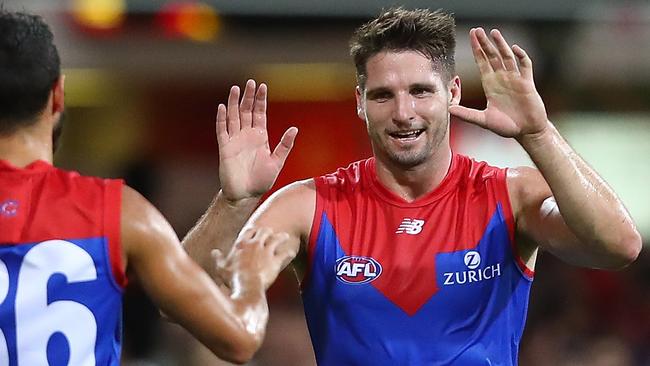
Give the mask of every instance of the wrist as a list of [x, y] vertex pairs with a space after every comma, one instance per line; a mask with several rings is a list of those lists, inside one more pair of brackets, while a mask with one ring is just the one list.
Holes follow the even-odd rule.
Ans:
[[255, 297], [264, 296], [266, 289], [262, 277], [256, 273], [243, 272], [233, 274], [232, 284], [233, 290], [233, 296], [238, 297]]
[[259, 203], [263, 195], [255, 195], [244, 197], [238, 197], [234, 198], [230, 197], [221, 189], [217, 197], [218, 200], [221, 199], [223, 203], [227, 206], [231, 208], [246, 208], [252, 206], [256, 207]]
[[538, 147], [544, 146], [554, 141], [558, 132], [550, 121], [546, 121], [546, 122], [543, 128], [537, 131], [529, 133], [524, 134], [516, 138], [520, 145], [527, 151], [534, 149]]

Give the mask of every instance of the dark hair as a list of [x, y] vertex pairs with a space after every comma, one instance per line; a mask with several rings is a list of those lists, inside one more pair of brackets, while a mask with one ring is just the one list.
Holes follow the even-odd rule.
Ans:
[[58, 53], [53, 41], [53, 34], [41, 17], [32, 14], [10, 12], [0, 8], [0, 134], [10, 134], [20, 127], [34, 124], [34, 119], [44, 108], [52, 88], [60, 76], [60, 61]]
[[366, 64], [369, 58], [383, 51], [399, 52], [404, 51], [417, 51], [434, 62], [440, 62], [445, 78], [450, 79], [455, 73], [455, 63], [454, 59], [455, 45], [455, 21], [452, 15], [439, 10], [433, 11], [426, 9], [407, 10], [399, 7], [386, 10], [376, 18], [366, 23], [356, 30], [350, 42], [350, 52], [356, 66], [358, 83], [361, 88], [365, 87], [366, 76]]

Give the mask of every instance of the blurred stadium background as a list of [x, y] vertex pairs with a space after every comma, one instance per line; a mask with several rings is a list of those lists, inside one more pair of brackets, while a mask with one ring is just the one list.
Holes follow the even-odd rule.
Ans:
[[[363, 123], [355, 115], [353, 66], [346, 46], [353, 29], [388, 6], [443, 8], [455, 13], [458, 25], [457, 68], [463, 83], [463, 105], [482, 107], [485, 102], [466, 34], [471, 26], [499, 27], [509, 40], [523, 46], [533, 58], [537, 83], [553, 121], [582, 156], [593, 165], [620, 194], [649, 243], [650, 232], [650, 3], [646, 0], [447, 1], [293, 0], [256, 1], [70, 0], [4, 0], [4, 8], [41, 14], [53, 29], [66, 76], [67, 117], [62, 147], [56, 155], [56, 164], [88, 174], [124, 178], [157, 205], [182, 237], [205, 209], [219, 186], [214, 121], [217, 103], [225, 101], [230, 85], [243, 85], [248, 77], [269, 83], [269, 125], [273, 145], [288, 126], [299, 126], [298, 140], [277, 185], [325, 173], [370, 154]], [[602, 272], [571, 267], [542, 252], [538, 265], [520, 360], [521, 365], [602, 366], [650, 365], [650, 257], [647, 246], [636, 264], [620, 272]], [[182, 328], [163, 322], [134, 282], [126, 292], [124, 365], [224, 365], [188, 336]], [[270, 291], [271, 319], [265, 344], [251, 365], [315, 365], [294, 276], [287, 272]], [[454, 149], [501, 166], [531, 164], [517, 144], [454, 120], [452, 135]]]

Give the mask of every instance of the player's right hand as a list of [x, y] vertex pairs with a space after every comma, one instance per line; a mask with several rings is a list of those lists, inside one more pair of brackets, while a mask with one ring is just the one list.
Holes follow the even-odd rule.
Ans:
[[250, 198], [259, 198], [271, 188], [293, 146], [298, 130], [294, 127], [289, 128], [284, 134], [275, 149], [271, 152], [268, 138], [266, 109], [267, 101], [267, 86], [261, 83], [257, 89], [255, 80], [248, 80], [240, 101], [240, 90], [238, 86], [233, 86], [230, 91], [227, 106], [221, 103], [218, 107], [216, 122], [216, 132], [219, 148], [219, 176], [223, 193], [227, 200], [234, 202]]
[[265, 291], [275, 280], [279, 274], [297, 254], [295, 250], [288, 245], [289, 234], [285, 233], [273, 233], [271, 229], [265, 228], [254, 228], [244, 230], [238, 238], [230, 253], [226, 257], [219, 251], [214, 251], [213, 255], [215, 259], [217, 272], [220, 278], [224, 279], [225, 283], [234, 293], [241, 292], [261, 290]]

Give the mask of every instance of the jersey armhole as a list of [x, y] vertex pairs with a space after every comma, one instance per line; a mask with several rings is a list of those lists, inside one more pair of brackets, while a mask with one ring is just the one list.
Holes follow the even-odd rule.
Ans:
[[325, 198], [321, 196], [326, 191], [327, 187], [323, 177], [314, 178], [315, 190], [315, 200], [316, 198], [315, 208], [312, 220], [312, 224], [306, 250], [307, 254], [305, 270], [301, 283], [301, 290], [305, 289], [309, 282], [311, 273], [313, 260], [315, 253], [322, 217], [323, 209]]
[[508, 168], [499, 170], [497, 174], [499, 181], [504, 183], [498, 184], [499, 196], [499, 200], [502, 205], [503, 213], [508, 229], [509, 236], [512, 253], [517, 266], [524, 276], [530, 279], [534, 278], [534, 270], [528, 268], [525, 262], [519, 252], [517, 244], [515, 240], [515, 233], [516, 225], [512, 208], [508, 187], [507, 174]]
[[123, 182], [122, 180], [109, 180], [106, 184], [106, 188], [104, 191], [104, 204], [105, 208], [104, 219], [104, 228], [105, 234], [108, 240], [108, 250], [110, 265], [115, 282], [123, 289], [128, 283], [122, 259], [121, 232], [121, 209]]

